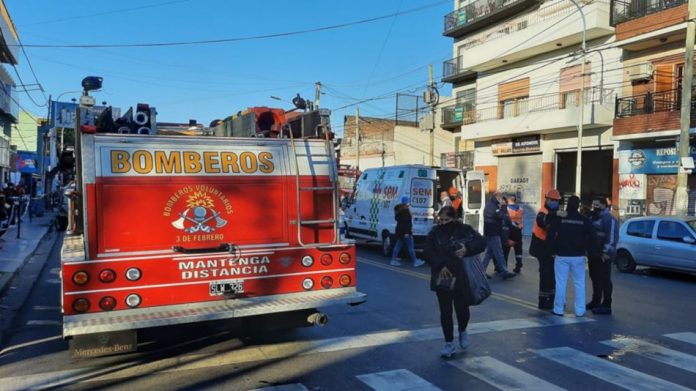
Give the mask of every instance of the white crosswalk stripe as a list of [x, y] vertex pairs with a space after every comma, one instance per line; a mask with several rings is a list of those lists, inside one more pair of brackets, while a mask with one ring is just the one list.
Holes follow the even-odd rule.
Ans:
[[512, 390], [534, 390], [557, 391], [564, 389], [532, 375], [496, 359], [488, 356], [475, 357], [452, 361], [449, 364], [503, 391]]
[[441, 391], [440, 389], [408, 370], [404, 369], [395, 370], [368, 374], [358, 375], [357, 378], [374, 390], [379, 391], [404, 391], [408, 390], [429, 391]]
[[696, 333], [692, 332], [680, 332], [682, 333], [678, 333], [666, 334], [665, 336], [669, 338], [696, 345]]
[[662, 390], [666, 391], [685, 390], [689, 389], [665, 380], [639, 372], [577, 350], [567, 347], [559, 347], [546, 349], [534, 350], [536, 354], [560, 364], [621, 387], [636, 391], [657, 391]]
[[609, 341], [604, 341], [601, 343], [620, 349], [623, 351], [637, 354], [665, 364], [670, 365], [696, 374], [696, 357], [692, 355], [687, 354], [670, 349], [654, 344], [637, 339], [623, 337], [625, 338], [616, 338]]

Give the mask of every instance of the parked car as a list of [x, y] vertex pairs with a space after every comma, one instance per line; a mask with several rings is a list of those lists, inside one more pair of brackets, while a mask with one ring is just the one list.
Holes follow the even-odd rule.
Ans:
[[690, 272], [696, 272], [696, 217], [689, 217], [654, 216], [630, 219], [621, 226], [617, 250], [616, 266], [619, 271], [627, 273], [633, 272], [637, 265], [641, 265], [658, 268]]

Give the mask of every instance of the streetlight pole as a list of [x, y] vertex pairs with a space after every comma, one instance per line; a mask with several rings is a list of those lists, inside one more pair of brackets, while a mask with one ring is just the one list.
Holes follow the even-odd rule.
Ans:
[[584, 109], [585, 70], [586, 48], [586, 21], [584, 13], [582, 9], [576, 0], [569, 0], [575, 5], [579, 12], [582, 20], [582, 40], [581, 49], [582, 53], [581, 66], [581, 79], [579, 99], [580, 99], [579, 106], [578, 132], [577, 149], [576, 174], [575, 194], [580, 198], [581, 194], [582, 157], [583, 135]]

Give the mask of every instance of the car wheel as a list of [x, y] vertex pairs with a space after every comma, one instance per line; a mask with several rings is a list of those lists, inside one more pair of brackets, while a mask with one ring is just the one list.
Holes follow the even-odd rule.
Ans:
[[634, 260], [630, 254], [625, 251], [620, 251], [617, 255], [615, 262], [617, 270], [623, 273], [632, 273], [636, 268], [636, 264]]
[[391, 235], [389, 232], [385, 231], [382, 235], [382, 251], [384, 256], [390, 256], [392, 255], [393, 247], [393, 243]]

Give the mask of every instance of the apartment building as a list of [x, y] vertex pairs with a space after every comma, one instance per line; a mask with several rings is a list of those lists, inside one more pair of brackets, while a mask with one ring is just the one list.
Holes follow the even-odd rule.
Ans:
[[[578, 144], [578, 124], [583, 120], [581, 192], [583, 196], [618, 196], [617, 152], [613, 134], [615, 102], [623, 83], [622, 49], [614, 46], [614, 28], [611, 24], [611, 10], [609, 2], [597, 0], [578, 0], [581, 11], [570, 0], [455, 0], [455, 10], [444, 17], [444, 35], [453, 38], [453, 58], [443, 63], [443, 82], [452, 83], [454, 98], [442, 104], [442, 127], [459, 134], [462, 140], [473, 141], [475, 167], [486, 172], [489, 191], [502, 191], [516, 194], [526, 210], [526, 231], [531, 232], [533, 218], [543, 201], [543, 194], [554, 186], [567, 195], [575, 193], [576, 163]], [[584, 16], [587, 51], [584, 56], [581, 49]], [[583, 57], [585, 61], [584, 76], [582, 70]]]
[[[15, 83], [9, 73], [4, 66], [0, 65], [0, 178], [3, 182], [9, 178], [11, 163], [15, 159], [13, 149], [11, 135], [11, 128], [12, 124], [16, 123], [18, 118], [18, 107], [15, 101], [18, 100]], [[15, 65], [18, 63], [19, 56], [18, 35], [4, 2], [0, 1], [0, 63]]]
[[[682, 89], [691, 87], [683, 86], [687, 0], [657, 0], [623, 1], [611, 0], [611, 23], [616, 29], [616, 45], [623, 49], [624, 82], [620, 97], [616, 99], [613, 138], [618, 141], [619, 206], [624, 218], [639, 215], [674, 215], [674, 206], [678, 164], [678, 152], [676, 146], [679, 134], [682, 98]], [[696, 175], [690, 175], [688, 182], [690, 194], [689, 201], [689, 214], [693, 215], [696, 198]], [[691, 99], [691, 133], [694, 134], [696, 98]], [[691, 155], [696, 158], [696, 144], [692, 135], [691, 142]]]

